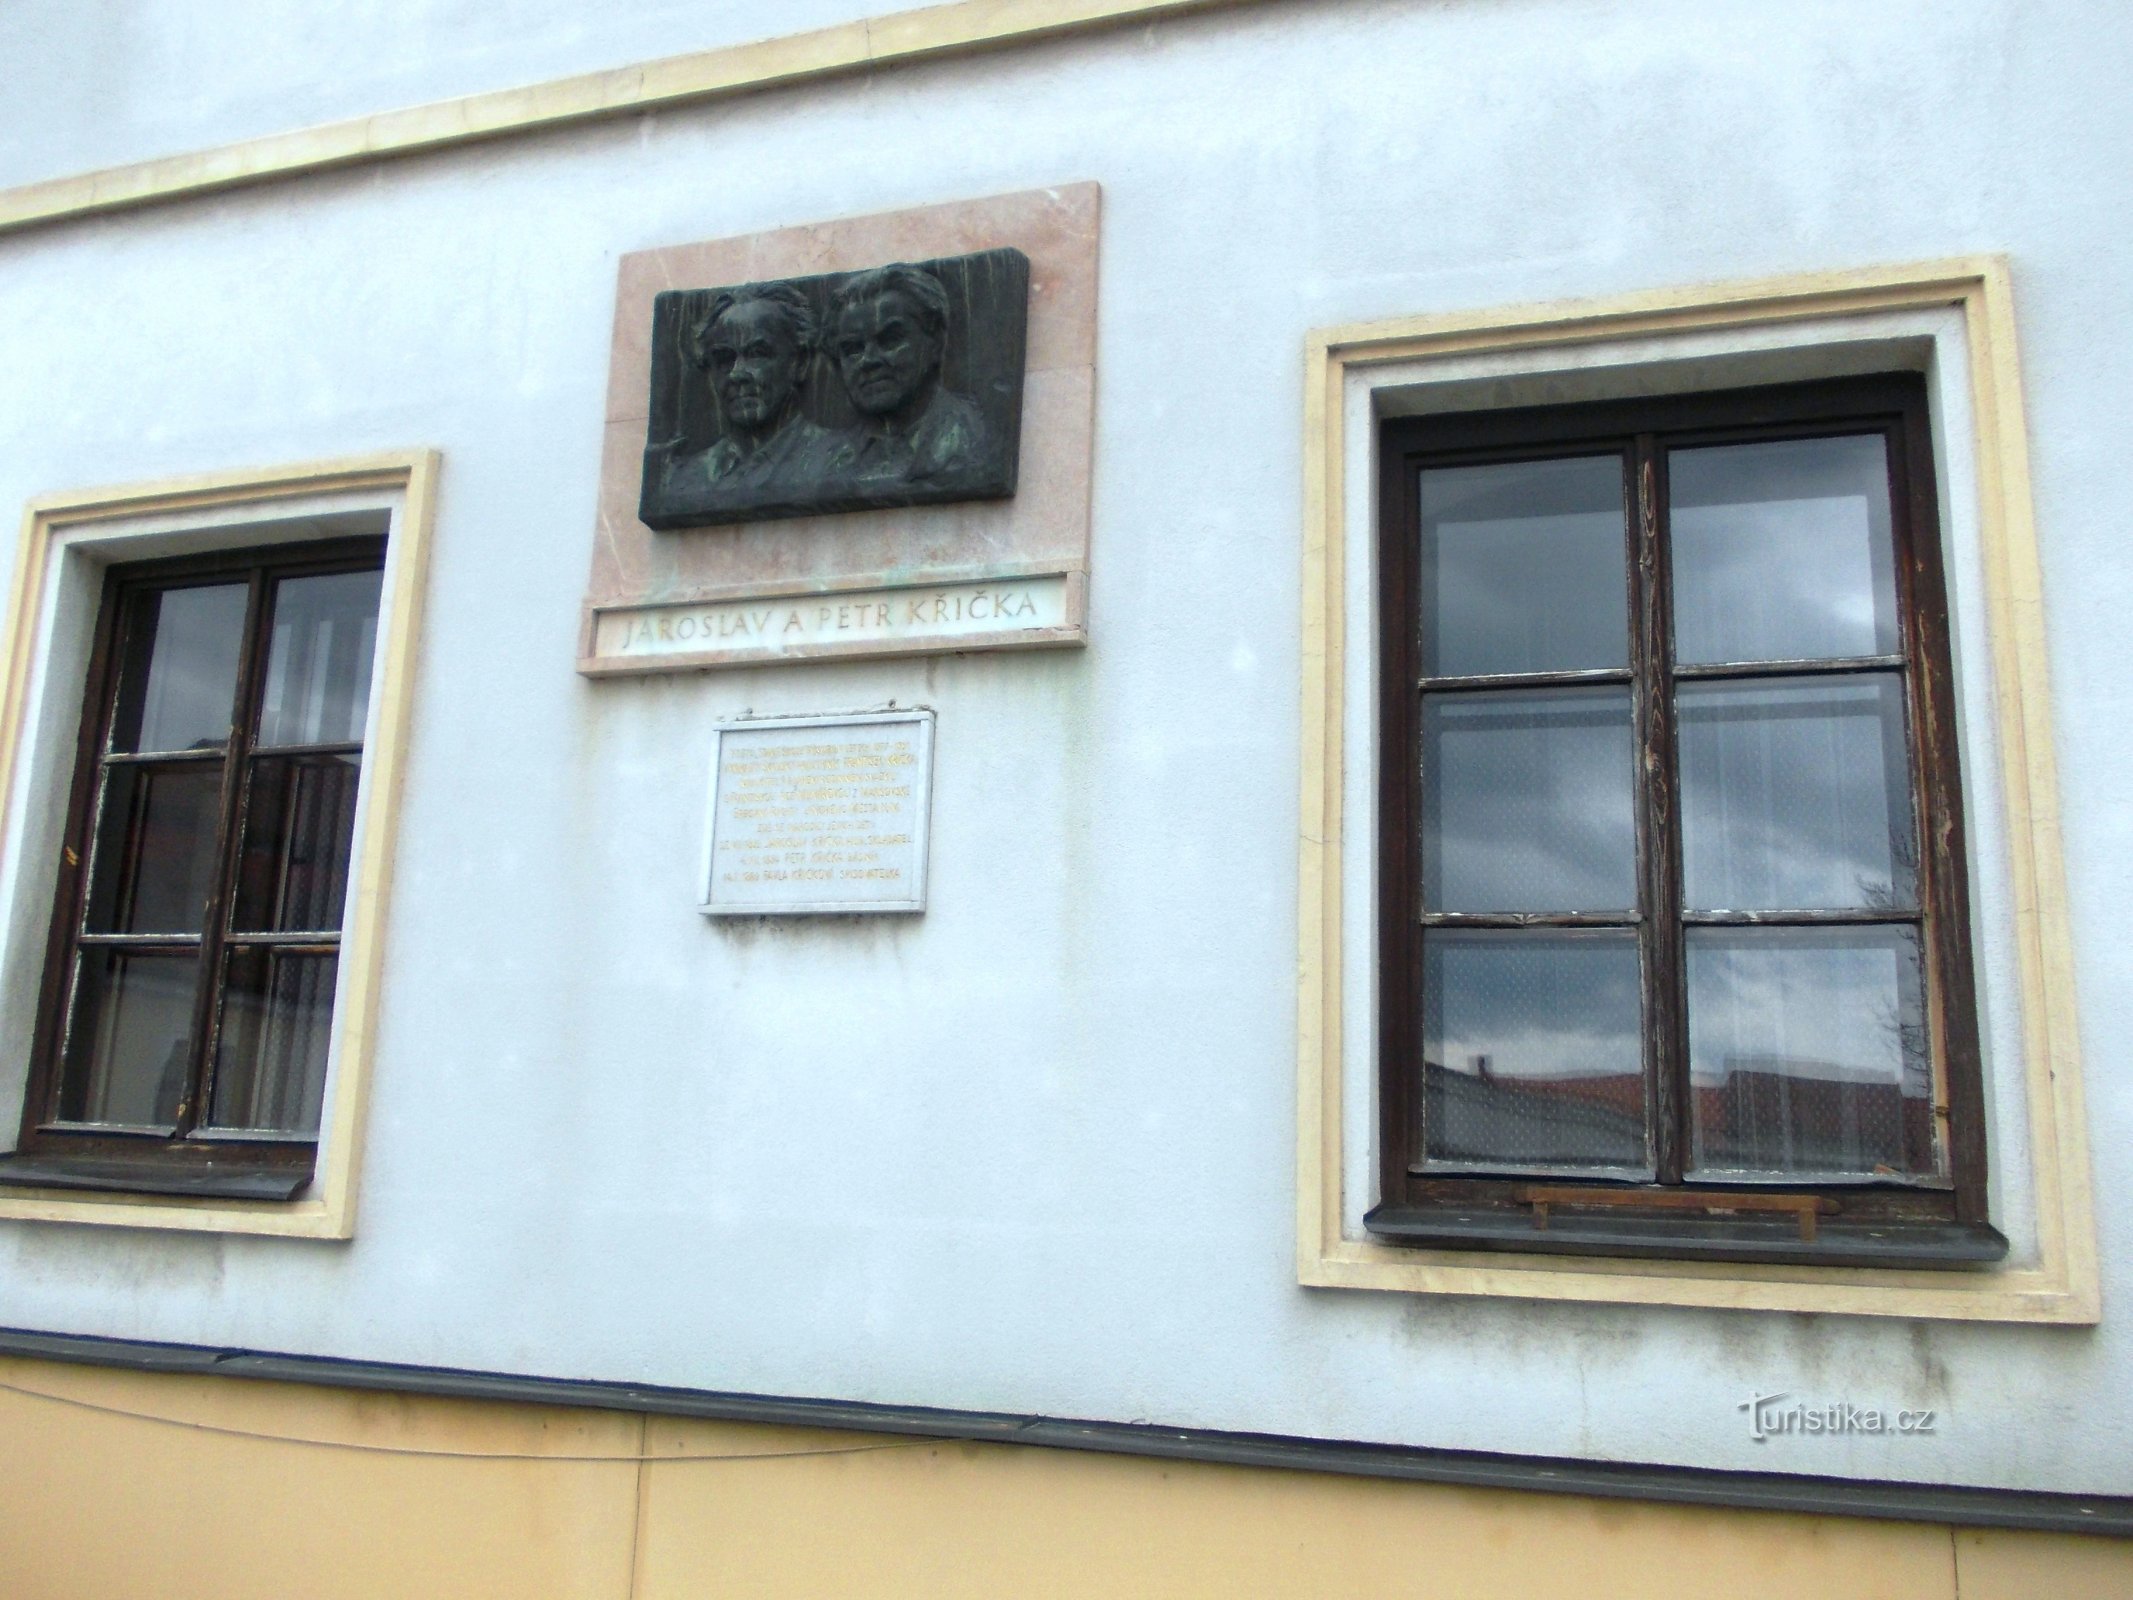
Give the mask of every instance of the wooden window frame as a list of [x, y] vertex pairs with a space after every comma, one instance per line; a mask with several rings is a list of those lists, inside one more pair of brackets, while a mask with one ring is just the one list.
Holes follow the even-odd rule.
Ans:
[[[341, 957], [341, 930], [290, 935], [239, 932], [231, 928], [252, 764], [258, 759], [364, 752], [362, 739], [298, 746], [258, 746], [257, 735], [273, 633], [268, 587], [290, 578], [384, 570], [388, 539], [379, 535], [232, 548], [221, 552], [113, 565], [104, 576], [74, 753], [68, 808], [17, 1150], [0, 1159], [0, 1186], [187, 1196], [247, 1201], [288, 1201], [311, 1181], [318, 1158], [318, 1136], [264, 1132], [222, 1138], [198, 1131], [213, 1094], [213, 1070], [231, 948], [251, 946]], [[123, 683], [146, 664], [129, 660], [137, 608], [143, 596], [217, 582], [244, 581], [249, 587], [234, 696], [235, 720], [223, 751], [215, 872], [199, 935], [93, 935], [83, 930], [99, 792], [108, 767], [179, 760], [167, 753], [115, 754], [107, 749]], [[197, 951], [187, 1087], [170, 1133], [65, 1122], [58, 1115], [67, 1019], [78, 953], [100, 947]]]
[[[1985, 1108], [1973, 972], [1947, 603], [1926, 384], [1913, 372], [1692, 394], [1387, 421], [1379, 426], [1379, 1070], [1380, 1201], [1363, 1223], [1386, 1242], [1441, 1248], [1803, 1264], [1962, 1267], [1997, 1262], [2008, 1246], [1987, 1220]], [[1916, 914], [1744, 914], [1693, 919], [1735, 925], [1908, 924], [1919, 928], [1946, 1187], [1685, 1181], [1687, 1049], [1679, 815], [1676, 807], [1673, 684], [1679, 679], [1735, 681], [1782, 672], [1789, 677], [1900, 670], [1905, 691], [1905, 733], [1920, 873]], [[1640, 953], [1643, 1060], [1656, 1178], [1645, 1184], [1579, 1176], [1451, 1176], [1420, 1172], [1411, 1092], [1418, 1053], [1424, 927], [1606, 926], [1635, 932]], [[1901, 651], [1897, 657], [1673, 668], [1664, 451], [1685, 446], [1880, 433], [1888, 443]], [[1420, 905], [1420, 710], [1425, 687], [1544, 688], [1603, 682], [1632, 690], [1639, 903], [1631, 917], [1426, 914]], [[1419, 670], [1419, 480], [1424, 467], [1610, 453], [1624, 457], [1631, 494], [1624, 512], [1632, 653], [1622, 672], [1520, 673], [1482, 680], [1424, 679]]]

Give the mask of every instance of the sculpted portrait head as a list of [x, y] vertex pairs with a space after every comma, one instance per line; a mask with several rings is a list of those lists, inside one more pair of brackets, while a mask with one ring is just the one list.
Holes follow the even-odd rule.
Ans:
[[938, 386], [948, 320], [948, 295], [938, 276], [928, 269], [896, 263], [853, 275], [838, 292], [830, 321], [829, 346], [848, 396], [863, 416], [885, 422], [907, 422], [923, 411]]
[[723, 290], [711, 302], [687, 339], [690, 358], [706, 372], [727, 428], [746, 436], [768, 435], [797, 413], [797, 404], [817, 343], [815, 316], [804, 292], [787, 282]]
[[1014, 492], [1030, 280], [1027, 258], [1010, 247], [963, 256], [740, 284], [665, 288], [654, 297], [640, 520], [654, 531], [1003, 497]]

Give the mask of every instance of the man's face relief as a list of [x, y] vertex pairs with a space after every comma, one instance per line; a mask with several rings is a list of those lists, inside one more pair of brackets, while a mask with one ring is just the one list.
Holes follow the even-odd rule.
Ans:
[[846, 390], [857, 409], [872, 416], [889, 416], [909, 406], [941, 364], [941, 344], [928, 330], [904, 295], [892, 291], [846, 307], [837, 319], [833, 349]]
[[712, 327], [705, 342], [710, 379], [728, 424], [750, 432], [765, 429], [782, 416], [804, 376], [805, 359], [781, 310], [765, 301], [748, 301], [727, 310]]

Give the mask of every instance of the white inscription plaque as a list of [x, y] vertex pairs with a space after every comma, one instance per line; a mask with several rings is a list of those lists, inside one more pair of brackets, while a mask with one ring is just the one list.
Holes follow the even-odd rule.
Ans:
[[923, 911], [934, 718], [929, 710], [736, 722], [719, 727], [714, 755], [701, 910], [708, 915], [744, 915]]

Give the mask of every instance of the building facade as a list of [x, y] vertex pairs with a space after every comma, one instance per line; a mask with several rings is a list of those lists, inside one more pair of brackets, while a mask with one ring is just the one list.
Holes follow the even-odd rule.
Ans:
[[2130, 24], [2115, 7], [1574, 0], [1059, 0], [457, 8], [411, 0], [334, 13], [130, 0], [90, 21], [53, 3], [0, 15], [0, 501], [20, 506], [0, 679], [0, 1582], [8, 1594], [1008, 1594], [1645, 1593], [1674, 1574], [1727, 1594], [2111, 1595], [2133, 1587], [2128, 1228], [2113, 1199], [2133, 1165], [2115, 893], [2133, 872], [2116, 621], [2133, 603], [2122, 436]]

